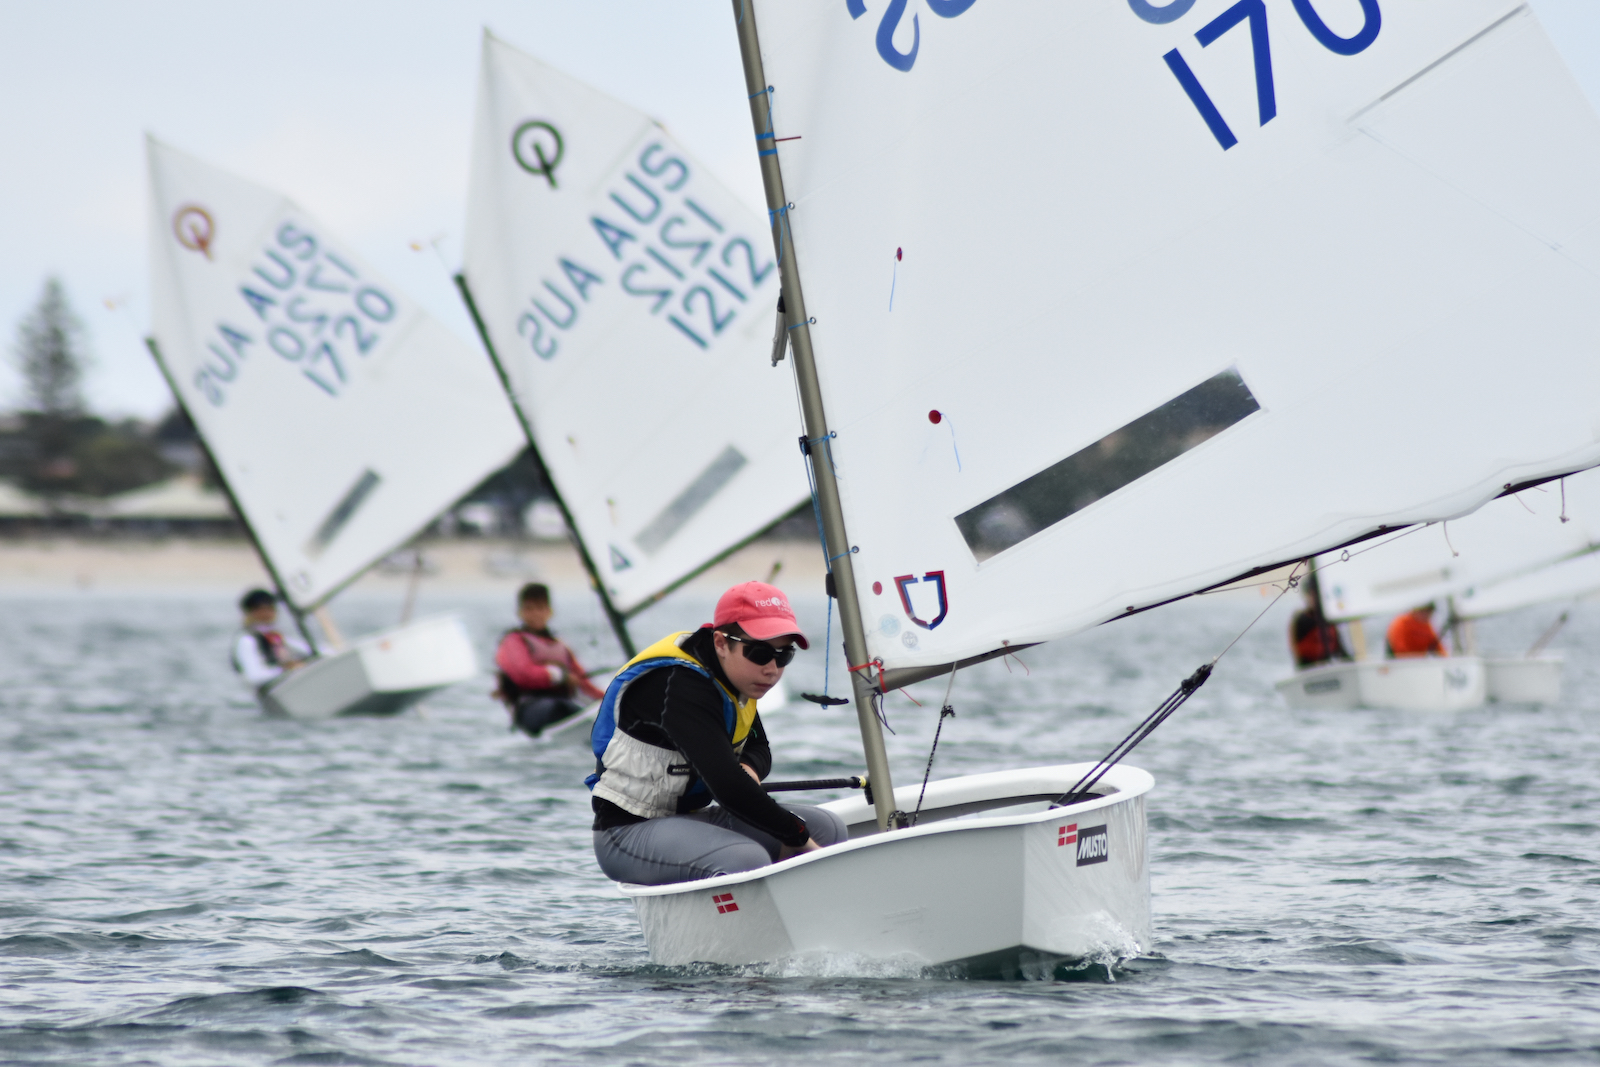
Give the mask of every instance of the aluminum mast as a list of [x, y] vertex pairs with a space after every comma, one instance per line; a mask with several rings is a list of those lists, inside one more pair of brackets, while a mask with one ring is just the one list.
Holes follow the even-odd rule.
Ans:
[[894, 828], [894, 792], [881, 727], [873, 701], [876, 691], [865, 669], [869, 655], [852, 566], [851, 551], [832, 463], [817, 463], [817, 449], [825, 449], [829, 432], [813, 354], [808, 318], [793, 240], [786, 234], [788, 205], [783, 183], [771, 113], [771, 88], [766, 83], [752, 4], [745, 0], [733, 0], [740, 49], [777, 259], [799, 393], [817, 497], [834, 592], [839, 602], [846, 654], [850, 675], [879, 830]]

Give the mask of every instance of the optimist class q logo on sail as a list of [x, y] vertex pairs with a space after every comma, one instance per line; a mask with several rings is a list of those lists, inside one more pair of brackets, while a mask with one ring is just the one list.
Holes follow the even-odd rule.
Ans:
[[536, 119], [526, 121], [517, 127], [512, 136], [511, 145], [513, 158], [521, 168], [531, 174], [545, 178], [552, 190], [557, 188], [555, 170], [564, 155], [564, 140], [558, 129], [548, 121]]
[[173, 215], [172, 224], [175, 237], [181, 246], [191, 251], [201, 252], [209, 261], [212, 257], [211, 246], [215, 231], [214, 221], [209, 211], [193, 203], [180, 206]]

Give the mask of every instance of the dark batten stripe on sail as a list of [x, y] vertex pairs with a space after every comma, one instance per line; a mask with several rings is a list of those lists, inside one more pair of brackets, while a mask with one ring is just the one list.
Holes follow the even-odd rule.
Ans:
[[1235, 369], [1229, 368], [1072, 455], [1035, 474], [956, 517], [955, 522], [978, 562], [999, 554], [1150, 473], [1259, 410], [1260, 405]]
[[730, 444], [715, 459], [634, 538], [636, 544], [647, 553], [653, 554], [675, 536], [691, 518], [731, 481], [747, 463], [746, 457]]
[[307, 553], [315, 557], [332, 542], [362, 504], [381, 481], [380, 475], [370, 469], [366, 469], [318, 528], [307, 546]]

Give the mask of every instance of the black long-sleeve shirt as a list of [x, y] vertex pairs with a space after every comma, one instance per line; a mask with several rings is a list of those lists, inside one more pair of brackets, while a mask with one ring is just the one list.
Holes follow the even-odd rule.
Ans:
[[[776, 803], [740, 765], [747, 765], [764, 779], [771, 771], [771, 750], [760, 717], [756, 717], [741, 752], [736, 754], [725, 727], [722, 693], [713, 681], [686, 666], [656, 668], [632, 682], [617, 708], [617, 728], [645, 743], [682, 752], [721, 807], [793, 848], [804, 844], [811, 834], [803, 821]], [[711, 630], [696, 631], [682, 646], [732, 692], [716, 656]], [[598, 796], [591, 801], [596, 814], [594, 829], [601, 830], [645, 820]]]

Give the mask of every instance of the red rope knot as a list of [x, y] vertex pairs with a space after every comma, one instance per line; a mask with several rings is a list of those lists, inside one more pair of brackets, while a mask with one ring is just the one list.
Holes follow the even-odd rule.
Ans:
[[876, 658], [861, 665], [847, 665], [850, 672], [855, 672], [865, 670], [869, 671], [873, 668], [877, 667], [879, 676], [877, 685], [880, 693], [886, 694], [887, 690], [885, 686], [883, 664], [882, 658]]

